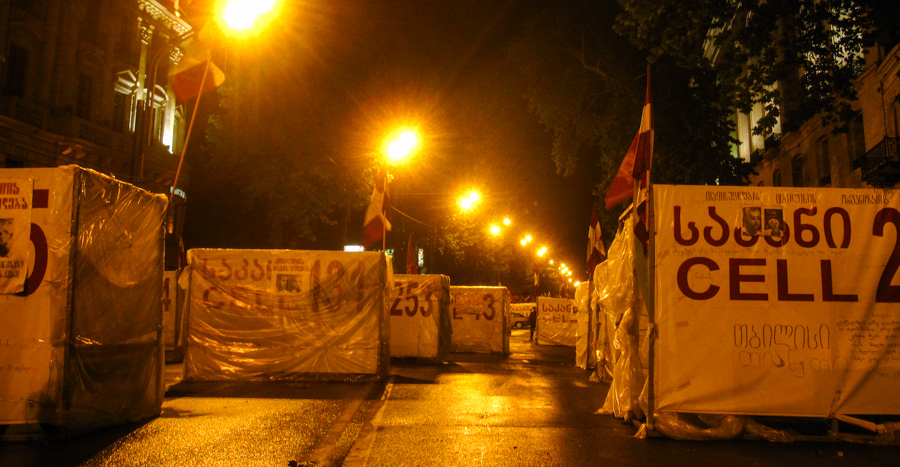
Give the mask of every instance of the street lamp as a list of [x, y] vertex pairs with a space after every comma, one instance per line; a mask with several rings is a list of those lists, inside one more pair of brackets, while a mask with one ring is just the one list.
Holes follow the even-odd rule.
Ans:
[[281, 2], [277, 0], [228, 0], [219, 4], [218, 20], [228, 31], [234, 37], [247, 37], [265, 29], [269, 22], [276, 16]]
[[418, 147], [418, 138], [415, 132], [411, 130], [406, 130], [401, 133], [386, 143], [384, 152], [391, 161], [398, 162], [402, 160], [413, 152]]

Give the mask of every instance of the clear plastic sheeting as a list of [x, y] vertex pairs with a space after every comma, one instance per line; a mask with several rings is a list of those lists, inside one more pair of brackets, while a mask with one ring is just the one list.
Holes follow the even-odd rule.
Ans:
[[577, 315], [576, 338], [576, 366], [583, 369], [589, 369], [589, 345], [591, 325], [590, 293], [591, 287], [591, 282], [582, 282], [576, 287], [575, 294], [575, 303]]
[[[699, 441], [742, 439], [759, 439], [777, 442], [794, 442], [794, 437], [788, 432], [770, 428], [747, 416], [731, 415], [679, 413], [663, 411], [654, 414], [654, 429], [665, 436], [673, 439]], [[641, 426], [636, 437], [641, 438], [647, 438], [647, 424]]]
[[390, 361], [388, 302], [394, 282], [389, 256], [379, 252], [350, 253], [331, 251], [236, 250], [194, 249], [188, 252], [188, 268], [183, 275], [189, 274], [189, 338], [184, 363], [186, 380], [332, 380], [349, 381], [384, 378], [388, 374]]
[[614, 363], [618, 356], [618, 350], [614, 346], [617, 317], [610, 307], [614, 306], [611, 295], [614, 289], [608, 286], [607, 265], [612, 264], [607, 260], [597, 265], [594, 271], [591, 314], [592, 331], [591, 335], [590, 348], [594, 361], [595, 376], [602, 381], [612, 381]]
[[452, 329], [450, 314], [450, 277], [442, 275], [395, 275], [393, 293], [390, 310], [391, 330], [390, 344], [392, 357], [418, 357], [440, 362], [445, 361], [449, 352]]
[[537, 328], [535, 333], [536, 343], [544, 345], [550, 345], [575, 346], [578, 312], [574, 299], [539, 297], [537, 301]]
[[474, 287], [450, 286], [452, 324], [451, 351], [461, 353], [495, 353], [510, 354], [509, 333], [510, 293], [505, 287]]
[[615, 324], [611, 345], [612, 371], [612, 381], [605, 403], [598, 413], [611, 414], [627, 420], [643, 418], [646, 408], [646, 399], [640, 400], [646, 378], [642, 368], [640, 345], [640, 322], [644, 306], [635, 283], [634, 271], [634, 238], [631, 220], [629, 216], [621, 223], [615, 239], [610, 246], [607, 259], [604, 263], [606, 271], [606, 279], [598, 281], [600, 307], [606, 315], [608, 321]]
[[52, 168], [0, 169], [0, 178], [32, 179], [30, 246], [33, 251], [24, 292], [17, 295], [0, 295], [0, 354], [0, 424], [33, 424], [56, 425], [63, 434], [76, 433], [111, 425], [137, 421], [159, 415], [164, 394], [161, 292], [163, 284], [164, 220], [167, 199], [93, 171], [74, 166]]

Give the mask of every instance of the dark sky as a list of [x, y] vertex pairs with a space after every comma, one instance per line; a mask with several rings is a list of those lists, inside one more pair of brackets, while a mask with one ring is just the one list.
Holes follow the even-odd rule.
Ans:
[[[417, 119], [424, 138], [422, 149], [411, 167], [394, 170], [399, 205], [413, 216], [429, 221], [435, 216], [434, 205], [466, 186], [480, 187], [494, 217], [507, 214], [515, 220], [515, 236], [526, 230], [551, 249], [551, 256], [584, 269], [593, 187], [599, 176], [586, 160], [572, 177], [557, 176], [550, 154], [550, 137], [526, 107], [519, 75], [505, 57], [507, 43], [518, 33], [530, 10], [541, 2], [514, 0], [492, 1], [350, 0], [339, 2], [291, 2], [297, 9], [287, 16], [273, 37], [291, 45], [285, 60], [293, 66], [288, 74], [294, 85], [282, 92], [302, 91], [305, 73], [323, 73], [335, 82], [343, 100], [354, 103], [343, 123], [346, 139], [371, 140], [394, 116]], [[228, 222], [224, 218], [230, 209], [215, 205], [222, 198], [205, 190], [203, 164], [195, 164], [192, 180], [193, 191], [186, 235], [188, 247], [241, 247], [241, 240], [230, 244]], [[259, 36], [257, 46], [248, 41], [244, 46], [265, 47], [272, 37]], [[308, 99], [329, 99], [335, 96], [312, 96]], [[429, 196], [420, 193], [443, 193]]]

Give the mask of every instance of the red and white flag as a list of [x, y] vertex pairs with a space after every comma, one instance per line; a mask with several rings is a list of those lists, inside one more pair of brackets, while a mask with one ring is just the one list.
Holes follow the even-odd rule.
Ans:
[[589, 241], [587, 255], [587, 261], [589, 276], [592, 280], [594, 270], [598, 264], [605, 260], [607, 255], [604, 244], [602, 240], [601, 230], [595, 205], [592, 209], [589, 233]]
[[[643, 188], [647, 187], [652, 160], [653, 146], [653, 126], [651, 108], [650, 66], [648, 64], [647, 73], [647, 85], [646, 96], [639, 130], [631, 144], [605, 197], [605, 204], [608, 209], [628, 200], [634, 196], [635, 186], [635, 180], [640, 180]], [[635, 204], [639, 205], [641, 200], [637, 199]]]
[[391, 225], [386, 216], [386, 214], [390, 206], [390, 197], [388, 191], [387, 173], [385, 169], [382, 169], [377, 178], [375, 187], [368, 207], [365, 213], [363, 231], [363, 242], [365, 247], [369, 248], [379, 240], [383, 238], [386, 231], [391, 231]]
[[214, 26], [206, 26], [196, 33], [193, 43], [186, 47], [183, 56], [176, 67], [169, 74], [169, 81], [178, 102], [184, 102], [198, 96], [202, 93], [213, 90], [221, 85], [225, 78], [224, 72], [211, 62], [212, 50], [220, 33]]
[[646, 254], [649, 238], [648, 211], [649, 183], [653, 152], [654, 138], [653, 121], [651, 109], [651, 69], [648, 63], [647, 72], [647, 86], [640, 127], [638, 132], [630, 146], [605, 198], [606, 207], [611, 208], [634, 197], [634, 210], [637, 215], [634, 230], [635, 234], [641, 242]]
[[418, 257], [417, 250], [414, 245], [413, 239], [410, 233], [407, 248], [407, 274], [411, 274], [414, 275], [419, 274], [418, 269]]

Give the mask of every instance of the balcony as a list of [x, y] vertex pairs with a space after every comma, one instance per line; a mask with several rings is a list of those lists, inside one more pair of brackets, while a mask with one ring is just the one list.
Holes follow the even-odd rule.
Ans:
[[14, 96], [0, 96], [0, 114], [4, 115], [11, 118], [40, 129], [44, 129], [44, 125], [47, 117], [47, 110], [42, 106]]
[[66, 115], [56, 115], [52, 120], [52, 128], [47, 128], [51, 131], [60, 135], [76, 138], [87, 141], [116, 152], [122, 154], [130, 155], [132, 151], [131, 144], [131, 136], [121, 134], [103, 126], [92, 123], [77, 117]]
[[861, 172], [862, 180], [874, 187], [879, 188], [889, 188], [900, 182], [900, 138], [885, 138], [863, 156]]

